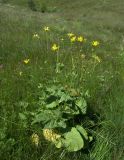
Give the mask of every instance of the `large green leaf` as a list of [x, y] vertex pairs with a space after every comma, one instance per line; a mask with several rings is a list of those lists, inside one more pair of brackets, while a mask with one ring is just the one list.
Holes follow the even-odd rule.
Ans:
[[74, 109], [74, 107], [72, 107], [72, 103], [70, 106], [69, 104], [64, 106], [63, 107], [63, 113], [69, 114], [73, 116], [74, 115], [78, 115], [79, 113], [79, 111], [76, 105]]
[[73, 99], [69, 96], [71, 95], [66, 94], [63, 92], [61, 92], [61, 94], [60, 98], [59, 103], [63, 102], [67, 102], [68, 101]]
[[40, 113], [37, 114], [34, 119], [33, 123], [43, 122], [46, 123], [46, 122], [51, 120], [52, 119], [56, 119], [56, 120], [61, 118], [62, 117], [62, 113], [58, 110], [57, 109], [55, 110], [49, 110], [45, 109], [47, 110], [41, 110]]
[[63, 141], [65, 146], [69, 152], [77, 151], [83, 148], [84, 146], [84, 142], [80, 134], [75, 127], [73, 127], [70, 132], [67, 132], [64, 137], [65, 137], [65, 140]]
[[51, 119], [51, 120], [46, 123], [45, 124], [44, 128], [66, 128], [66, 124], [64, 120]]
[[79, 98], [81, 99], [76, 100], [76, 104], [80, 109], [83, 114], [86, 114], [87, 107], [87, 103], [85, 99], [83, 98]]
[[55, 110], [43, 110], [38, 114], [36, 115], [32, 123], [33, 124], [38, 123], [42, 122], [41, 123], [45, 125], [45, 128], [53, 128], [60, 127], [65, 128], [66, 126], [65, 119], [62, 118], [62, 112], [59, 111], [61, 110], [57, 110], [57, 109]]
[[46, 105], [46, 107], [47, 109], [51, 109], [57, 107], [58, 103], [59, 102], [55, 101], [51, 103]]
[[78, 125], [77, 124], [76, 128], [82, 135], [87, 141], [88, 139], [88, 133], [87, 132], [82, 126]]

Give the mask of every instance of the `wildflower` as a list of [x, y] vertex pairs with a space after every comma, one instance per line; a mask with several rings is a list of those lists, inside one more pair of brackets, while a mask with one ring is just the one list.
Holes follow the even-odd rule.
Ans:
[[70, 37], [75, 36], [73, 35], [75, 34], [71, 33], [66, 34], [69, 36], [67, 37]]
[[78, 42], [83, 42], [84, 40], [85, 39], [81, 36], [80, 35], [77, 39]]
[[92, 44], [92, 46], [96, 47], [97, 46], [100, 44], [98, 41], [93, 41]]
[[57, 44], [53, 44], [53, 46], [51, 48], [52, 51], [58, 51], [59, 50], [59, 46]]
[[46, 32], [50, 30], [49, 27], [45, 26], [44, 28], [44, 32], [45, 30]]
[[93, 55], [92, 58], [93, 58], [100, 63], [101, 62], [101, 58], [96, 55]]
[[53, 129], [43, 129], [43, 134], [46, 140], [51, 141], [49, 142], [54, 142], [58, 139], [61, 138], [61, 135], [60, 135], [56, 133], [55, 132]]
[[20, 71], [19, 74], [21, 77], [23, 72], [21, 71]]
[[31, 137], [32, 143], [34, 143], [37, 147], [39, 143], [39, 138], [38, 134], [34, 133], [33, 133]]
[[37, 34], [35, 34], [34, 33], [33, 38], [35, 38], [39, 39], [41, 37]]
[[71, 37], [70, 41], [73, 42], [77, 41], [76, 40], [76, 36], [72, 36], [74, 37]]
[[30, 60], [31, 59], [25, 59], [23, 62], [26, 64], [28, 64]]

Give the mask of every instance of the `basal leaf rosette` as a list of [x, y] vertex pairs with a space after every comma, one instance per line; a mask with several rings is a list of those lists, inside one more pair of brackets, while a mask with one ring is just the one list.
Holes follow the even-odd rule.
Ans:
[[[77, 151], [85, 147], [85, 142], [90, 143], [89, 136], [86, 130], [81, 124], [83, 120], [83, 117], [86, 116], [87, 112], [87, 104], [86, 97], [84, 93], [76, 89], [69, 87], [64, 87], [61, 85], [51, 85], [53, 86], [39, 88], [41, 89], [41, 95], [38, 102], [39, 108], [35, 115], [33, 120], [32, 125], [39, 124], [43, 127], [43, 135], [46, 140], [53, 143], [58, 148], [66, 148], [68, 152]], [[77, 122], [76, 118], [78, 117], [82, 117], [81, 118], [80, 122]]]

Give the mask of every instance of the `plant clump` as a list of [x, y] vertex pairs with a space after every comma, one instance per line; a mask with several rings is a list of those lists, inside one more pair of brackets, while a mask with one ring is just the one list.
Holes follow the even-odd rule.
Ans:
[[[83, 119], [87, 114], [87, 106], [88, 108], [87, 101], [87, 95], [84, 93], [68, 87], [64, 87], [61, 85], [52, 85], [48, 87], [39, 86], [39, 90], [40, 88], [40, 92], [39, 103], [38, 101], [39, 108], [34, 117], [33, 122], [32, 120], [32, 125], [39, 124], [43, 127], [43, 135], [46, 140], [51, 142], [58, 148], [66, 148], [67, 151], [71, 152], [80, 150], [86, 147], [91, 142], [93, 138], [90, 134], [88, 130], [83, 125]], [[76, 120], [76, 116], [77, 118], [78, 116], [82, 117], [80, 120], [80, 122]]]

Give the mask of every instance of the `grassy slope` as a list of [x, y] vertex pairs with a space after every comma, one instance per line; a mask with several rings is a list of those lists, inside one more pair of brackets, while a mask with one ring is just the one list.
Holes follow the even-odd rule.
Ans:
[[[96, 2], [96, 0], [88, 1], [79, 1], [81, 0], [75, 1], [68, 1], [68, 4], [65, 0], [59, 1], [56, 0], [52, 1], [49, 0], [45, 1], [48, 7], [53, 6], [51, 7], [56, 7], [56, 12], [51, 14], [49, 14], [49, 16], [51, 15], [52, 16], [51, 20], [52, 21], [48, 20], [48, 23], [55, 25], [56, 27], [61, 25], [65, 27], [69, 30], [73, 30], [85, 34], [93, 37], [94, 36], [99, 38], [106, 42], [108, 44], [112, 43], [111, 48], [115, 46], [116, 44], [120, 43], [123, 37], [122, 38], [122, 34], [124, 31], [124, 13], [123, 9], [124, 3], [122, 0], [117, 1], [115, 0], [111, 1], [113, 0], [100, 1]], [[25, 1], [17, 2], [19, 1], [10, 0], [11, 4], [17, 4], [22, 6], [27, 7], [27, 2]]]
[[[121, 0], [117, 1], [113, 0], [96, 2], [95, 0], [89, 1], [75, 1], [69, 0], [65, 7], [65, 1], [60, 2], [56, 1], [52, 2], [48, 0], [53, 6], [57, 6], [57, 11], [54, 13], [47, 13], [43, 14], [41, 13], [33, 12], [26, 8], [26, 3], [21, 4], [22, 6], [21, 8], [19, 2], [17, 7], [16, 5], [17, 1], [13, 1], [13, 6], [4, 5], [0, 5], [0, 41], [1, 45], [0, 52], [0, 63], [5, 65], [6, 70], [1, 72], [0, 78], [2, 86], [1, 93], [1, 116], [6, 118], [10, 121], [15, 121], [16, 115], [21, 109], [18, 109], [17, 106], [13, 106], [11, 105], [20, 99], [24, 99], [34, 89], [30, 89], [30, 84], [28, 85], [25, 84], [25, 80], [20, 81], [14, 77], [16, 73], [12, 72], [16, 70], [18, 71], [22, 70], [22, 66], [16, 65], [20, 59], [24, 58], [28, 56], [27, 53], [32, 59], [32, 66], [30, 72], [33, 73], [33, 83], [42, 80], [41, 73], [38, 69], [38, 66], [42, 66], [43, 61], [45, 60], [43, 55], [41, 56], [42, 50], [41, 52], [40, 47], [35, 44], [31, 48], [31, 37], [32, 33], [39, 31], [39, 28], [45, 24], [49, 25], [56, 28], [54, 32], [61, 32], [61, 28], [64, 26], [65, 30], [69, 31], [73, 31], [78, 33], [82, 33], [90, 38], [93, 37], [101, 39], [106, 45], [102, 47], [101, 52], [102, 53], [118, 54], [117, 53], [123, 45], [124, 21], [123, 1]], [[124, 112], [123, 108], [124, 104], [123, 99], [123, 81], [120, 80], [123, 78], [123, 64], [120, 64], [119, 60], [115, 63], [116, 65], [115, 70], [120, 73], [120, 77], [118, 77], [116, 83], [111, 89], [105, 97], [106, 101], [102, 104], [99, 97], [96, 105], [101, 107], [100, 109], [106, 118], [106, 121], [104, 125], [104, 129], [101, 131], [98, 142], [96, 142], [96, 146], [91, 153], [91, 159], [100, 160], [120, 160], [122, 156], [123, 138], [123, 112]], [[11, 159], [28, 158], [33, 149], [25, 146], [25, 151], [21, 148], [9, 157], [9, 151], [3, 156], [5, 160], [7, 156]], [[9, 136], [19, 136], [20, 134], [21, 127], [19, 131], [15, 129], [19, 129], [13, 124], [9, 123]], [[44, 155], [39, 151], [36, 150], [32, 155], [32, 159], [38, 159], [38, 156], [48, 156], [47, 151], [49, 154], [49, 148]], [[4, 100], [9, 103], [3, 105]], [[7, 122], [2, 121], [1, 126]], [[53, 159], [56, 159], [57, 154], [55, 157], [53, 155]], [[25, 141], [20, 142], [24, 145]], [[29, 55], [33, 52], [36, 54]], [[6, 107], [5, 111], [2, 107]], [[22, 139], [22, 135], [18, 138]], [[114, 156], [112, 158], [110, 153]], [[42, 72], [42, 76], [45, 74]], [[22, 156], [23, 153], [26, 156]], [[81, 158], [76, 159], [82, 159], [82, 155]], [[15, 83], [17, 84], [15, 87]], [[15, 130], [13, 131], [13, 127]]]

